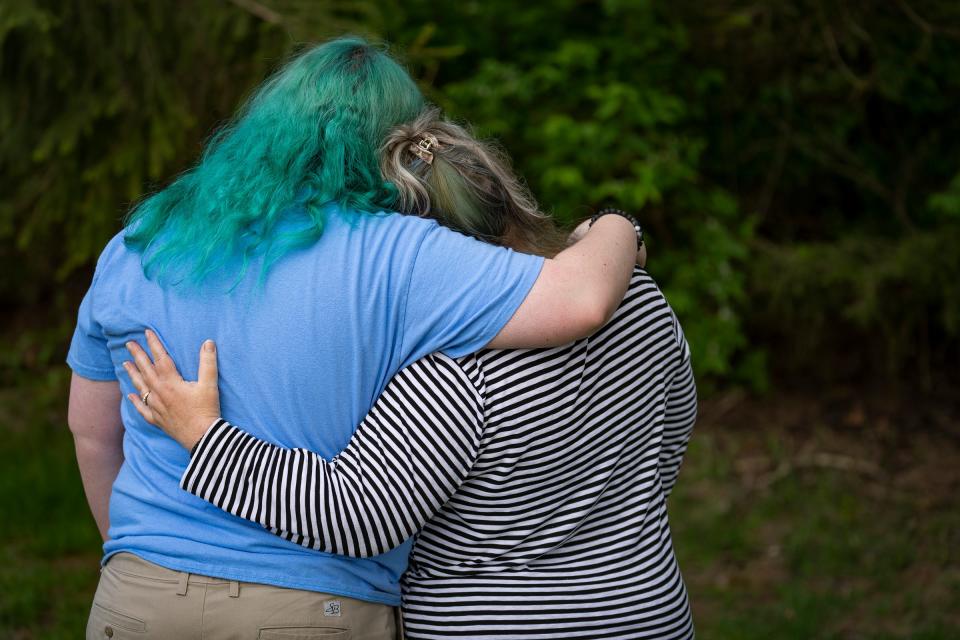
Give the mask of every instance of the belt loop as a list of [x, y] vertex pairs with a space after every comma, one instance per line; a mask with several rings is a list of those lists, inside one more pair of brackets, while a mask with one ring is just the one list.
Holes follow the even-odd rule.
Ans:
[[239, 581], [230, 581], [229, 597], [234, 598], [239, 598]]
[[179, 575], [179, 579], [178, 588], [176, 594], [180, 596], [186, 596], [188, 588], [189, 573], [185, 572], [181, 572]]

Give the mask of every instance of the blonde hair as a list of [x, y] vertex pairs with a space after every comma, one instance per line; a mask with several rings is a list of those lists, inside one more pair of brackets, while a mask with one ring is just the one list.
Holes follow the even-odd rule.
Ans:
[[[397, 207], [404, 213], [433, 218], [448, 227], [481, 240], [530, 253], [553, 256], [565, 247], [567, 241], [550, 216], [541, 212], [533, 195], [513, 172], [506, 156], [490, 143], [478, 140], [464, 128], [444, 118], [436, 107], [425, 108], [413, 121], [396, 126], [388, 133], [380, 154], [382, 175], [398, 189]], [[425, 139], [432, 143], [426, 151], [421, 144]]]

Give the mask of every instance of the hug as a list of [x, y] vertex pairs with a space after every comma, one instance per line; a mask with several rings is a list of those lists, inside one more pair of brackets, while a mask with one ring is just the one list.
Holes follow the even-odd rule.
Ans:
[[696, 390], [684, 331], [648, 272], [641, 223], [626, 211], [602, 209], [568, 236], [545, 215], [504, 154], [430, 106], [401, 64], [362, 39], [342, 38], [308, 49], [274, 73], [209, 141], [195, 165], [132, 209], [123, 228], [104, 249], [80, 311], [67, 362], [73, 370], [69, 418], [87, 498], [105, 543], [101, 577], [87, 626], [87, 638], [385, 639], [390, 638], [693, 638], [694, 630], [686, 591], [673, 550], [666, 509], [696, 417]]

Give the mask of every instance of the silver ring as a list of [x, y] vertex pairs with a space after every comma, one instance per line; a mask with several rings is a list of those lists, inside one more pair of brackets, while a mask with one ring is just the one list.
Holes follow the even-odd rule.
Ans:
[[145, 406], [148, 406], [148, 399], [151, 393], [151, 390], [147, 390], [141, 397], [141, 401], [143, 402]]

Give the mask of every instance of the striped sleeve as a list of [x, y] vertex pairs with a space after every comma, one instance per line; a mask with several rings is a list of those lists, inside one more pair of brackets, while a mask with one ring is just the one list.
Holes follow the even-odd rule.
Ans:
[[661, 481], [665, 495], [669, 496], [676, 482], [685, 452], [693, 430], [697, 415], [697, 392], [690, 357], [690, 350], [679, 323], [674, 315], [673, 321], [676, 339], [681, 350], [678, 369], [667, 392], [664, 423], [664, 430], [659, 465]]
[[353, 435], [346, 449], [329, 462], [309, 450], [284, 448], [264, 441], [221, 419], [210, 428], [197, 445], [181, 481], [181, 488], [233, 514], [258, 523], [279, 536], [317, 550], [356, 557], [369, 557], [394, 549], [416, 532], [445, 503], [466, 478], [478, 454], [483, 428], [483, 403], [476, 386], [458, 362], [440, 354], [432, 354], [398, 372]]

